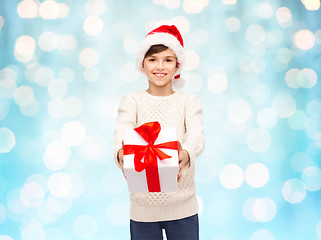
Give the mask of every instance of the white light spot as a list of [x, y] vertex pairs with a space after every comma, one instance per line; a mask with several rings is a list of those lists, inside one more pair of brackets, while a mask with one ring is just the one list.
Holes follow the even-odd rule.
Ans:
[[40, 67], [40, 68], [36, 70], [35, 77], [35, 81], [38, 85], [43, 87], [47, 87], [50, 81], [55, 78], [55, 73], [51, 68], [47, 67]]
[[86, 136], [86, 129], [80, 122], [72, 121], [67, 123], [62, 127], [61, 133], [63, 141], [68, 145], [72, 146], [76, 146], [81, 144], [84, 140]]
[[295, 130], [302, 130], [304, 129], [304, 125], [308, 117], [306, 113], [304, 111], [300, 110], [296, 110], [293, 115], [291, 115], [288, 119], [288, 123], [291, 128]]
[[235, 5], [237, 2], [237, 0], [222, 0], [222, 3], [228, 5]]
[[264, 108], [258, 112], [257, 118], [257, 122], [260, 127], [268, 129], [271, 129], [276, 126], [277, 122], [278, 119], [276, 114], [274, 110], [270, 108]]
[[22, 86], [17, 89], [16, 90], [14, 94], [14, 98], [16, 103], [21, 106], [25, 106], [31, 104], [34, 100], [34, 94], [33, 89], [27, 86]]
[[80, 64], [85, 67], [93, 67], [97, 64], [99, 60], [99, 56], [98, 52], [94, 49], [90, 48], [85, 48], [80, 52], [79, 59]]
[[17, 60], [23, 62], [27, 62], [32, 59], [35, 50], [36, 44], [35, 40], [30, 36], [24, 35], [22, 36], [21, 36], [16, 40], [14, 53]]
[[56, 172], [51, 175], [48, 180], [48, 189], [53, 196], [60, 197], [64, 197], [69, 196], [72, 190], [72, 181], [70, 176], [69, 175], [62, 172]]
[[293, 69], [288, 70], [285, 76], [285, 80], [287, 85], [291, 88], [292, 88], [296, 89], [300, 87], [298, 80], [298, 75], [299, 77], [300, 70], [295, 68], [291, 68]]
[[202, 89], [203, 83], [202, 78], [198, 73], [192, 72], [190, 72], [184, 75], [185, 82], [184, 89], [184, 90], [188, 92], [197, 92]]
[[137, 39], [135, 38], [129, 37], [125, 39], [123, 45], [124, 50], [129, 53], [136, 53], [138, 49], [139, 45], [139, 43]]
[[180, 0], [169, 0], [165, 1], [165, 7], [166, 7], [170, 9], [178, 9], [180, 6]]
[[303, 50], [307, 50], [313, 47], [315, 43], [315, 37], [313, 33], [311, 31], [307, 30], [300, 30], [294, 34], [293, 40], [296, 47]]
[[60, 7], [58, 3], [56, 1], [52, 0], [46, 0], [40, 4], [39, 12], [40, 16], [44, 19], [56, 19], [59, 15], [60, 11]]
[[209, 183], [217, 176], [219, 172], [219, 168], [220, 168], [224, 161], [223, 157], [218, 154], [214, 154], [206, 157], [200, 158], [197, 164], [197, 168], [196, 175], [195, 177], [197, 182], [204, 183]]
[[101, 0], [88, 0], [86, 4], [86, 8], [85, 8], [88, 15], [90, 16], [94, 15], [98, 16], [103, 15], [106, 11], [107, 7], [107, 3], [105, 1]]
[[138, 71], [136, 71], [135, 65], [132, 63], [125, 63], [121, 68], [119, 73], [122, 80], [122, 81], [127, 82], [134, 82], [138, 79], [139, 75]]
[[38, 5], [35, 1], [31, 0], [23, 0], [18, 4], [17, 11], [20, 18], [34, 18], [37, 16], [38, 10]]
[[319, 115], [312, 115], [306, 120], [305, 125], [305, 131], [308, 137], [315, 140], [320, 140], [321, 138], [321, 116]]
[[214, 73], [208, 78], [208, 82], [207, 83], [208, 87], [211, 92], [219, 94], [225, 92], [228, 86], [228, 80], [226, 74], [220, 73]]
[[46, 240], [65, 240], [63, 233], [59, 230], [54, 228], [47, 228], [46, 231]]
[[268, 168], [264, 165], [260, 163], [253, 163], [248, 166], [245, 171], [245, 179], [248, 185], [249, 185], [254, 188], [259, 188], [265, 186], [266, 184], [269, 180], [269, 172]]
[[98, 224], [95, 218], [91, 216], [86, 214], [87, 215], [81, 215], [77, 217], [74, 223], [74, 230], [77, 236], [82, 239], [93, 239], [97, 232], [98, 226]]
[[50, 195], [47, 200], [48, 204], [48, 208], [54, 213], [59, 215], [67, 212], [71, 209], [72, 205], [72, 199], [69, 197], [55, 197], [51, 195]]
[[38, 113], [39, 109], [39, 102], [35, 99], [34, 98], [33, 102], [27, 105], [21, 106], [19, 108], [21, 113], [25, 116], [30, 117], [34, 116]]
[[[178, 28], [181, 34], [181, 35], [185, 36], [184, 35], [189, 32], [190, 28], [190, 22], [187, 17], [182, 16], [178, 16], [172, 19], [172, 23]], [[168, 0], [168, 2], [171, 2], [171, 0]]]
[[309, 167], [304, 170], [301, 177], [303, 183], [307, 190], [312, 191], [317, 191], [321, 189], [321, 169], [313, 166], [314, 167]]
[[293, 170], [300, 173], [304, 171], [304, 169], [305, 169], [313, 164], [313, 163], [310, 157], [307, 153], [302, 152], [298, 152], [291, 158], [290, 163]]
[[0, 235], [0, 240], [14, 240], [14, 239], [7, 235]]
[[94, 67], [90, 67], [85, 69], [83, 74], [86, 81], [90, 82], [94, 82], [98, 80], [100, 76], [99, 70], [98, 69]]
[[76, 174], [71, 174], [72, 186], [71, 197], [73, 198], [77, 198], [81, 196], [84, 191], [84, 185], [83, 178]]
[[274, 11], [272, 5], [266, 2], [265, 3], [261, 3], [258, 7], [257, 12], [259, 17], [261, 17], [263, 19], [270, 19], [273, 15]]
[[225, 25], [228, 30], [228, 31], [232, 32], [236, 32], [240, 30], [241, 24], [240, 20], [236, 17], [230, 17], [225, 21]]
[[105, 117], [110, 118], [116, 118], [118, 113], [118, 107], [117, 107], [119, 103], [117, 100], [109, 98], [110, 97], [102, 97], [100, 100], [100, 111]]
[[246, 200], [243, 205], [242, 209], [242, 213], [245, 218], [246, 219], [251, 222], [255, 222], [258, 221], [254, 218], [252, 209], [254, 204], [258, 198], [250, 198]]
[[202, 29], [199, 29], [195, 31], [193, 35], [192, 33], [191, 39], [198, 45], [202, 45], [208, 42], [208, 35], [207, 31], [206, 31]]
[[54, 79], [50, 81], [48, 85], [48, 91], [49, 95], [53, 98], [61, 98], [65, 96], [67, 94], [68, 90], [68, 86], [65, 80], [61, 79]]
[[46, 167], [51, 170], [61, 170], [66, 164], [71, 154], [69, 146], [68, 146], [61, 140], [52, 140], [48, 145], [44, 154], [44, 162]]
[[31, 223], [24, 226], [23, 227], [21, 231], [21, 240], [34, 240], [35, 238], [35, 236], [37, 236], [37, 240], [46, 240], [46, 237], [45, 232], [43, 228], [40, 224], [36, 223]]
[[65, 115], [71, 117], [75, 117], [81, 114], [83, 108], [82, 103], [80, 99], [76, 97], [69, 97], [65, 99], [64, 105], [66, 110]]
[[258, 200], [257, 198], [252, 207], [253, 216], [256, 221], [263, 222], [268, 222], [272, 220], [275, 216], [277, 211], [276, 205], [273, 200], [272, 200], [269, 198], [259, 198]]
[[235, 189], [239, 188], [242, 184], [244, 180], [244, 175], [243, 171], [238, 165], [234, 164], [228, 164], [221, 168], [219, 175], [220, 182], [225, 188], [230, 189]]
[[320, 6], [320, 0], [302, 0], [302, 2], [303, 2], [306, 9], [311, 11], [312, 9], [312, 11], [315, 10], [319, 10]]
[[251, 107], [250, 103], [243, 99], [235, 99], [229, 104], [227, 110], [229, 119], [235, 123], [238, 124], [243, 124], [250, 120], [251, 117], [253, 113], [252, 107]]
[[264, 28], [261, 26], [256, 24], [252, 24], [254, 25], [249, 26], [246, 31], [246, 38], [250, 43], [254, 44], [258, 44], [262, 43], [265, 39], [266, 35]]
[[0, 97], [8, 99], [13, 97], [16, 90], [17, 89], [17, 85], [15, 80], [10, 78], [4, 78], [6, 79], [0, 80]]
[[183, 7], [184, 11], [189, 14], [194, 14], [201, 13], [206, 6], [208, 5], [209, 1], [210, 0], [201, 0], [197, 1], [191, 0], [184, 0]]
[[285, 200], [293, 204], [301, 202], [306, 196], [306, 191], [305, 187], [302, 182], [298, 179], [291, 179], [287, 181], [286, 181], [283, 186], [282, 189], [282, 193]]
[[306, 69], [301, 70], [298, 75], [297, 78], [298, 83], [301, 87], [306, 88], [310, 88], [314, 87], [317, 83], [317, 79], [318, 77], [316, 73], [313, 69], [306, 68]]
[[[52, 211], [49, 207], [47, 201], [45, 202], [39, 206], [38, 206], [36, 210], [37, 216], [43, 223], [53, 223], [57, 221], [60, 216]], [[50, 199], [50, 196], [49, 197]]]
[[38, 41], [39, 47], [44, 51], [48, 51], [46, 52], [52, 51], [57, 48], [58, 44], [58, 40], [57, 36], [54, 32], [46, 31], [39, 36]]
[[266, 152], [269, 148], [271, 144], [271, 138], [270, 133], [266, 130], [262, 128], [257, 128], [250, 131], [247, 137], [247, 143], [250, 149], [254, 152], [258, 152], [258, 153], [262, 152]]
[[96, 16], [91, 16], [87, 18], [86, 18], [84, 22], [83, 27], [84, 31], [89, 35], [97, 35], [101, 33], [104, 27], [103, 22], [100, 17]]
[[69, 8], [66, 4], [60, 3], [58, 3], [59, 9], [59, 16], [58, 14], [57, 18], [66, 18], [69, 14]]
[[6, 128], [0, 128], [0, 140], [1, 138], [0, 145], [0, 154], [3, 153], [7, 153], [11, 151], [14, 147], [16, 143], [15, 136], [15, 135], [10, 129]]
[[284, 7], [280, 7], [276, 12], [275, 15], [278, 22], [280, 26], [286, 28], [291, 26], [292, 24], [292, 16], [291, 12], [288, 8]]
[[272, 104], [273, 108], [277, 115], [281, 118], [287, 118], [289, 117], [295, 112], [296, 108], [296, 102], [294, 98], [294, 97], [289, 94], [285, 93], [281, 93], [274, 98]]
[[193, 51], [186, 51], [185, 53], [186, 57], [186, 61], [185, 68], [187, 71], [192, 71], [194, 70], [198, 67], [200, 63], [200, 59], [197, 53]]
[[66, 102], [63, 100], [58, 98], [50, 101], [48, 105], [48, 111], [50, 116], [57, 119], [61, 118], [67, 114], [67, 109]]
[[63, 79], [68, 83], [72, 82], [75, 78], [75, 73], [73, 69], [69, 68], [64, 68], [62, 69], [61, 69], [59, 73], [59, 77]]
[[106, 162], [106, 159], [108, 155], [111, 151], [110, 147], [105, 137], [101, 135], [93, 135], [91, 136], [87, 136], [84, 141], [80, 150], [79, 150], [84, 159], [90, 161], [95, 161], [99, 160], [102, 162]]
[[283, 48], [279, 49], [279, 50], [277, 54], [277, 58], [279, 62], [284, 63], [289, 63], [292, 59], [292, 55], [293, 55], [291, 50], [287, 48]]
[[321, 115], [321, 102], [316, 100], [312, 100], [308, 102], [306, 106], [306, 112], [310, 115]]
[[20, 196], [22, 203], [26, 205], [28, 207], [35, 207], [40, 205], [44, 200], [45, 195], [45, 191], [42, 186], [37, 183], [33, 182], [27, 182], [23, 187], [20, 192]]
[[269, 231], [265, 229], [259, 229], [261, 230], [257, 230], [251, 235], [250, 240], [275, 240], [274, 235]]

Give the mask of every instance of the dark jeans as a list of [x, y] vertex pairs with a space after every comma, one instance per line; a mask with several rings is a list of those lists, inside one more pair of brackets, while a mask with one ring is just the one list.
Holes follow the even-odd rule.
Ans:
[[198, 214], [186, 218], [175, 220], [170, 221], [150, 222], [139, 222], [130, 220], [130, 226], [131, 240], [162, 240], [163, 238], [162, 229], [165, 229], [167, 240], [199, 240], [199, 229]]

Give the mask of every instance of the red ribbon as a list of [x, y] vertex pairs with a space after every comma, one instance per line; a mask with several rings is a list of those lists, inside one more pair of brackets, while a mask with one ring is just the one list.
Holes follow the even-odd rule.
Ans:
[[162, 152], [159, 148], [173, 149], [178, 150], [178, 141], [173, 141], [155, 145], [154, 143], [158, 137], [159, 133], [161, 129], [159, 122], [151, 122], [143, 124], [139, 127], [134, 129], [148, 144], [143, 146], [141, 145], [123, 145], [124, 155], [134, 154], [134, 161], [135, 169], [138, 173], [145, 169], [146, 173], [147, 183], [149, 192], [161, 192], [160, 186], [158, 169], [157, 158], [161, 160], [166, 159], [172, 157]]

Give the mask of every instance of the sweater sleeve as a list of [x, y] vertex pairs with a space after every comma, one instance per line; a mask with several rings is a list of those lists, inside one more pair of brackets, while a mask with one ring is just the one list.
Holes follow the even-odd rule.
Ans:
[[200, 155], [203, 150], [205, 145], [205, 141], [203, 129], [203, 121], [201, 104], [198, 98], [194, 95], [190, 95], [187, 102], [185, 106], [186, 110], [185, 111], [185, 126], [186, 132], [183, 139], [182, 144], [182, 148], [186, 150], [189, 153], [191, 166], [195, 165], [195, 159]]
[[124, 138], [124, 131], [127, 129], [132, 129], [136, 127], [136, 109], [137, 109], [135, 100], [131, 94], [128, 94], [124, 96], [120, 102], [118, 110], [118, 116], [115, 130], [114, 135], [114, 159], [118, 167], [121, 168], [121, 166], [118, 161], [117, 156], [118, 151], [122, 148], [122, 142]]

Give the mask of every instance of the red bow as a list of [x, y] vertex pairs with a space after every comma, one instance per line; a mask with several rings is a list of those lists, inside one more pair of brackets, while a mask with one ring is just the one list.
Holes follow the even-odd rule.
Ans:
[[161, 129], [159, 122], [150, 122], [144, 124], [139, 127], [134, 129], [148, 144], [143, 146], [141, 145], [124, 145], [124, 155], [135, 154], [134, 159], [135, 171], [140, 172], [146, 169], [146, 175], [148, 187], [149, 192], [161, 192], [160, 186], [158, 169], [157, 157], [161, 160], [166, 159], [171, 157], [163, 152], [158, 148], [162, 148], [173, 149], [178, 150], [178, 141], [173, 141], [155, 145], [154, 144], [158, 136]]

